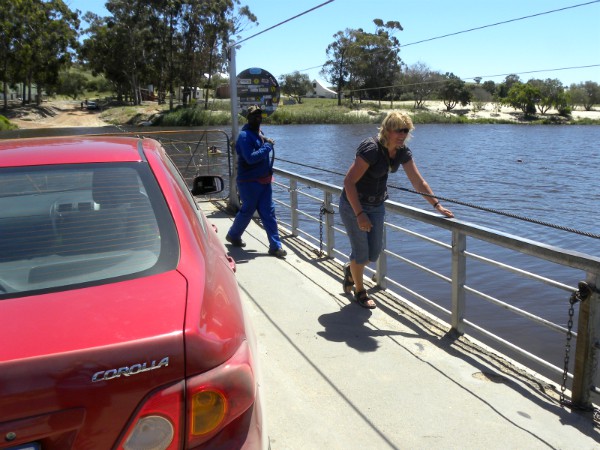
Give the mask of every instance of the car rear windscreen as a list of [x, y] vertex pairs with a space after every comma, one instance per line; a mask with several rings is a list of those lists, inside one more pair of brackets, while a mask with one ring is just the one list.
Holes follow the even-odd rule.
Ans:
[[146, 163], [85, 164], [26, 167], [0, 170], [0, 297], [24, 295], [33, 291], [62, 289], [120, 279], [127, 279], [172, 270], [178, 261], [178, 243], [176, 230], [160, 188]]

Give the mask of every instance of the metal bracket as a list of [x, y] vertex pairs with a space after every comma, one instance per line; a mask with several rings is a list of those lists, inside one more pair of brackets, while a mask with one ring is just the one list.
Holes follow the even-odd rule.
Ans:
[[578, 290], [576, 294], [578, 298], [578, 300], [583, 301], [587, 300], [591, 297], [592, 293], [600, 293], [600, 292], [595, 286], [591, 285], [584, 281], [580, 281], [578, 284]]

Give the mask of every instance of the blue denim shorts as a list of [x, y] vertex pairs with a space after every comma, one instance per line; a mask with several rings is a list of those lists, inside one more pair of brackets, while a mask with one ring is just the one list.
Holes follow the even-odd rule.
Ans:
[[360, 230], [356, 216], [350, 204], [344, 195], [341, 195], [339, 205], [339, 213], [349, 238], [351, 246], [350, 260], [354, 260], [359, 264], [366, 264], [377, 260], [383, 248], [383, 229], [385, 217], [385, 206], [383, 203], [377, 206], [362, 205], [364, 213], [367, 215], [372, 224], [372, 228], [370, 232]]

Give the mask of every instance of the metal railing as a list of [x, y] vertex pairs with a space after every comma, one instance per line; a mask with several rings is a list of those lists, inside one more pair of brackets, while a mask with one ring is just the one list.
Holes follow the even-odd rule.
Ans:
[[[600, 296], [595, 286], [600, 286], [600, 258], [566, 250], [454, 219], [450, 220], [430, 212], [388, 200], [386, 204], [386, 214], [412, 219], [433, 229], [435, 234], [446, 233], [448, 242], [386, 222], [384, 228], [384, 249], [373, 270], [367, 268], [372, 274], [373, 281], [383, 289], [397, 290], [419, 300], [429, 308], [449, 317], [451, 329], [460, 334], [469, 328], [528, 360], [536, 362], [563, 378], [562, 390], [564, 395], [567, 379], [572, 379], [571, 403], [592, 408], [591, 395], [595, 390], [598, 341], [597, 335], [600, 324]], [[279, 205], [278, 216], [280, 225], [287, 226], [292, 235], [301, 237], [319, 249], [320, 255], [347, 260], [348, 256], [336, 241], [336, 235], [347, 233], [333, 220], [342, 188], [280, 169], [275, 169], [274, 201]], [[485, 292], [485, 283], [477, 288], [467, 283], [467, 261], [476, 261], [487, 266], [492, 270], [497, 270], [562, 291], [564, 298], [570, 298], [570, 317], [567, 327], [555, 323]], [[567, 337], [565, 367], [558, 367], [466, 318], [467, 296], [475, 296], [523, 318], [529, 323], [534, 323]], [[526, 257], [582, 272], [583, 281], [575, 286], [467, 250], [471, 240], [507, 250]], [[422, 294], [404, 286], [390, 276], [388, 266], [399, 263], [407, 265], [449, 285], [451, 294], [450, 308], [445, 308]], [[431, 244], [447, 254], [447, 259], [442, 264], [448, 273], [421, 264], [397, 253], [388, 242], [397, 232]], [[571, 337], [576, 337], [575, 356], [569, 361]], [[574, 332], [574, 303], [580, 304], [576, 327], [578, 333]], [[569, 362], [574, 367], [569, 373]]]

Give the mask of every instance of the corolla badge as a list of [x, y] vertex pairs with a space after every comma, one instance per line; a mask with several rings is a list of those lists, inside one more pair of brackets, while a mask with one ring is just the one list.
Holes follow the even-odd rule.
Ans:
[[154, 370], [169, 366], [169, 357], [163, 357], [160, 361], [154, 360], [150, 363], [146, 362], [134, 364], [130, 366], [126, 366], [114, 369], [108, 369], [110, 370], [96, 372], [92, 377], [92, 382], [105, 381], [114, 379], [123, 376], [127, 377]]

